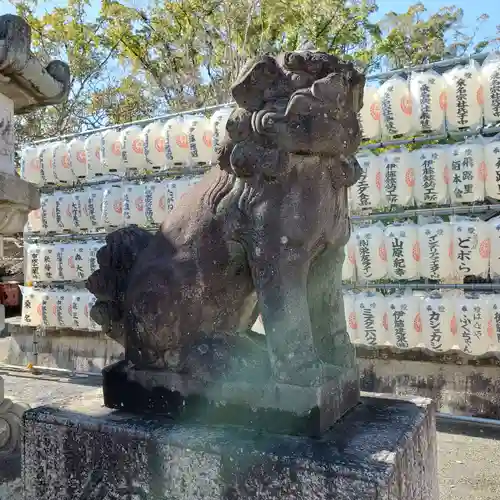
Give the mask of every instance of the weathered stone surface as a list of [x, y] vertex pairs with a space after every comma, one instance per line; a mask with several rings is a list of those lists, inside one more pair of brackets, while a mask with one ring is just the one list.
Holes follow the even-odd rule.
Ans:
[[55, 60], [50, 62], [45, 68], [41, 63], [31, 52], [31, 28], [24, 19], [15, 15], [8, 14], [0, 16], [0, 42], [2, 46], [0, 57], [0, 93], [13, 100], [15, 114], [24, 113], [41, 106], [62, 103], [67, 97], [70, 86], [70, 73], [69, 66], [64, 62]]
[[377, 396], [362, 398], [362, 403], [320, 439], [272, 435], [231, 426], [225, 427], [176, 424], [160, 417], [149, 420], [103, 409], [97, 400], [85, 400], [73, 407], [65, 410], [42, 408], [26, 412], [24, 417], [23, 472], [26, 500], [103, 500], [107, 498], [161, 500], [237, 500], [241, 499], [354, 500], [438, 500], [436, 461], [435, 407], [427, 400], [403, 401]]

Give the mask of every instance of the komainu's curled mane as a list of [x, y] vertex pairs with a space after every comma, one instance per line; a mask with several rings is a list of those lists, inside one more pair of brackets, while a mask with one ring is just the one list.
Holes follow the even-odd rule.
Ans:
[[[346, 190], [359, 177], [359, 167], [352, 157], [361, 142], [357, 115], [362, 105], [364, 78], [351, 65], [325, 53], [304, 51], [287, 53], [277, 57], [263, 56], [248, 63], [231, 90], [237, 105], [227, 124], [227, 139], [218, 150], [219, 162], [178, 203], [154, 236], [136, 227], [121, 229], [109, 235], [98, 255], [100, 269], [89, 278], [87, 287], [99, 299], [90, 313], [109, 335], [127, 346], [127, 355], [134, 363], [194, 374], [200, 371], [200, 358], [193, 359], [193, 345], [203, 354], [211, 348], [206, 339], [245, 332], [251, 327], [259, 311], [262, 315], [274, 378], [300, 384], [319, 374], [331, 350], [342, 351], [347, 344], [341, 298], [333, 285], [339, 282], [344, 246], [350, 234]], [[346, 364], [351, 362], [351, 351], [346, 351]]]

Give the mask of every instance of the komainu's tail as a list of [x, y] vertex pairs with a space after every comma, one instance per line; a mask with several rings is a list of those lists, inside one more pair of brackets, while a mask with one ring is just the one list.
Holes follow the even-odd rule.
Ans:
[[147, 231], [136, 226], [129, 226], [110, 233], [106, 238], [106, 245], [98, 251], [97, 258], [99, 269], [88, 278], [86, 286], [89, 291], [96, 296], [97, 300], [90, 313], [92, 319], [102, 326], [103, 332], [120, 343], [124, 345], [124, 301], [128, 283], [128, 276], [138, 256], [151, 242], [153, 235]]

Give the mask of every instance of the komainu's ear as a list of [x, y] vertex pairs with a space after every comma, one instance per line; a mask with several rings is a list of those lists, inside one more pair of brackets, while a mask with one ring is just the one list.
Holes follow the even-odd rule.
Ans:
[[231, 89], [232, 95], [237, 104], [241, 107], [249, 111], [256, 111], [263, 108], [264, 103], [264, 96], [266, 91], [275, 86], [279, 86], [286, 77], [275, 59], [270, 56], [263, 56], [247, 63], [244, 67]]

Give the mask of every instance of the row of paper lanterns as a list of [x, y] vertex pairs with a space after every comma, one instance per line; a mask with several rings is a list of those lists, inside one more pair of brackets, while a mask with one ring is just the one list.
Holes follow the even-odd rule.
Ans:
[[53, 289], [38, 289], [27, 286], [22, 288], [23, 299], [22, 308], [21, 324], [25, 326], [36, 327], [42, 326], [48, 328], [65, 328], [77, 330], [97, 331], [101, 331], [101, 327], [90, 318], [90, 310], [96, 301], [96, 297], [85, 290], [77, 289], [67, 289], [63, 290]]
[[401, 349], [423, 349], [438, 353], [456, 351], [475, 356], [500, 352], [500, 294], [474, 294], [451, 291], [439, 293], [401, 293], [385, 296], [377, 292], [344, 293], [344, 302], [347, 330], [351, 340], [355, 344], [373, 348], [380, 347], [395, 347]]
[[90, 240], [86, 241], [73, 243], [56, 242], [48, 243], [32, 243], [25, 246], [25, 273], [24, 271], [25, 282], [82, 281], [86, 280], [92, 273], [98, 269], [97, 252], [105, 244], [103, 240]]
[[156, 121], [143, 128], [135, 125], [127, 127], [120, 131], [113, 129], [95, 133], [84, 139], [75, 138], [68, 142], [56, 141], [26, 148], [21, 151], [21, 176], [24, 180], [40, 186], [47, 185], [73, 185], [75, 182], [134, 171], [138, 173], [183, 167], [209, 164], [216, 160], [215, 149], [226, 135], [226, 123], [233, 108], [227, 107], [216, 111], [210, 119], [201, 115], [172, 118], [165, 122]]
[[393, 206], [414, 206], [473, 203], [483, 201], [485, 197], [500, 200], [500, 137], [495, 137], [493, 141], [477, 138], [449, 145], [428, 146], [411, 152], [403, 148], [390, 150], [378, 156], [368, 151], [361, 152], [356, 156], [362, 170], [361, 179], [349, 189], [350, 208], [355, 213]]
[[419, 133], [442, 132], [446, 129], [453, 131], [478, 128], [483, 125], [483, 117], [486, 124], [494, 124], [500, 121], [500, 58], [498, 54], [493, 54], [484, 61], [482, 67], [472, 60], [469, 64], [456, 66], [442, 75], [434, 71], [412, 72], [408, 80], [396, 75], [383, 83], [380, 87], [366, 86], [364, 94], [364, 105], [359, 115], [364, 138], [371, 139], [389, 138], [396, 136], [411, 136]]
[[71, 192], [61, 191], [43, 195], [41, 199], [41, 208], [29, 214], [26, 232], [35, 233], [85, 232], [133, 224], [141, 226], [148, 226], [162, 223], [175, 204], [186, 191], [200, 180], [199, 176], [181, 178], [177, 180], [155, 180], [143, 183], [112, 183], [88, 187], [82, 190]]
[[463, 217], [452, 217], [450, 224], [438, 218], [429, 218], [421, 217], [418, 225], [406, 222], [392, 224], [384, 227], [382, 223], [355, 226], [350, 239], [345, 248], [346, 256], [344, 263], [342, 277], [344, 281], [372, 282], [386, 279], [393, 280], [416, 280], [422, 278], [437, 280], [462, 279], [466, 276], [491, 277], [500, 277], [500, 217], [486, 222], [478, 219]]

